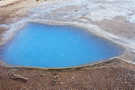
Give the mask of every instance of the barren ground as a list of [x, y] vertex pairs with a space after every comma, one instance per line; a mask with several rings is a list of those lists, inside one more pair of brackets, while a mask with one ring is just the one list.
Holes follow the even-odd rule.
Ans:
[[[27, 69], [10, 69], [3, 67], [0, 68], [0, 90], [134, 90], [135, 88], [135, 66], [122, 61], [117, 59], [114, 60], [103, 64], [98, 64], [93, 66], [81, 68], [74, 69], [60, 70], [45, 70]], [[27, 78], [26, 81], [20, 78], [25, 78]], [[14, 79], [13, 77], [14, 75]]]

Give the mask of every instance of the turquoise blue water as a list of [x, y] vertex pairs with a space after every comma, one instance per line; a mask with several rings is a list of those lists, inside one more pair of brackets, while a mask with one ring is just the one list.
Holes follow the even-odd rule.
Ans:
[[92, 34], [86, 30], [84, 30], [80, 28], [68, 26], [64, 26], [46, 25], [34, 23], [30, 23], [26, 26], [22, 29], [23, 30], [18, 31], [16, 35], [12, 41], [6, 45], [6, 47], [3, 52], [3, 60], [7, 63], [16, 66], [25, 66], [44, 67], [54, 68], [57, 67], [64, 67], [77, 66], [79, 65], [93, 63], [99, 61], [116, 56], [120, 55], [121, 51], [121, 49], [116, 45], [112, 43], [107, 40], [102, 39]]

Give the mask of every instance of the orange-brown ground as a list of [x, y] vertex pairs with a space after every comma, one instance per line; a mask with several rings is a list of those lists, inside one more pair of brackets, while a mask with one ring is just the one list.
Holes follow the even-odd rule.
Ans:
[[[122, 61], [117, 59], [114, 60], [106, 63], [105, 63], [94, 65], [89, 67], [73, 69], [61, 70], [45, 70], [27, 69], [10, 69], [3, 67], [0, 68], [0, 90], [135, 90], [135, 66]], [[16, 79], [12, 78], [12, 75], [19, 75], [19, 77], [27, 78], [27, 80], [25, 81], [20, 79]]]

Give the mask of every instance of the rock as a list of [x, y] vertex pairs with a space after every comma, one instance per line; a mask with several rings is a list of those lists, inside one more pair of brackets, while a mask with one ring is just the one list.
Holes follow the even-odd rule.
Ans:
[[8, 74], [9, 78], [13, 80], [21, 81], [24, 82], [24, 83], [28, 81], [28, 78], [24, 77], [20, 75], [15, 74], [11, 73], [13, 74]]

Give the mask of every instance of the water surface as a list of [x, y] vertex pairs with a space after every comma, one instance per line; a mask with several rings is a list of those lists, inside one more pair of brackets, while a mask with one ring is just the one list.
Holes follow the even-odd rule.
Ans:
[[4, 50], [3, 57], [4, 62], [16, 66], [25, 66], [44, 67], [65, 67], [76, 66], [84, 64], [92, 63], [106, 59], [116, 56], [120, 55], [121, 51], [121, 49], [116, 45], [108, 41], [98, 37], [92, 34], [86, 30], [84, 30], [80, 28], [69, 26], [63, 26], [47, 25], [35, 23], [29, 23], [28, 25], [23, 28], [23, 29], [16, 33], [16, 35], [12, 41], [8, 44]]

